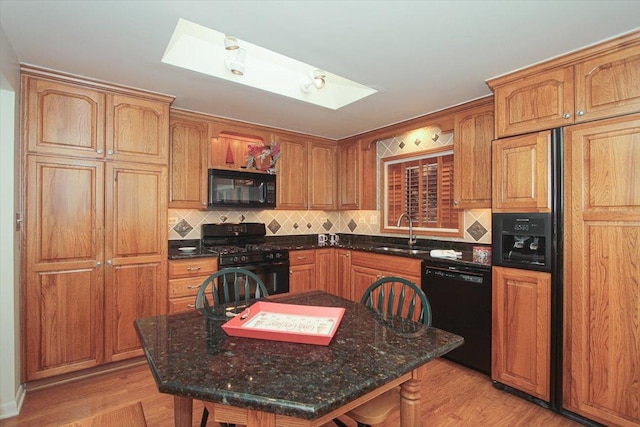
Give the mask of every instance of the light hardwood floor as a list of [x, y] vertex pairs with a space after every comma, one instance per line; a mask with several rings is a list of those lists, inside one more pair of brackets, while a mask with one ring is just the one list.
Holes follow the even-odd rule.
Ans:
[[[173, 427], [173, 396], [159, 393], [154, 380], [146, 363], [95, 377], [27, 392], [20, 416], [0, 421], [0, 427], [28, 426], [39, 427], [55, 426], [83, 418], [110, 408], [141, 401], [149, 427]], [[422, 402], [422, 418], [424, 426], [438, 427], [487, 426], [524, 426], [531, 427], [576, 426], [580, 425], [561, 416], [493, 387], [488, 377], [448, 361], [439, 359], [429, 363], [429, 376], [424, 387]], [[202, 412], [202, 403], [194, 402], [193, 426], [198, 426]], [[396, 414], [388, 420], [384, 427], [396, 427], [400, 423]], [[353, 422], [343, 417], [349, 426], [356, 426]], [[218, 427], [217, 423], [210, 421], [208, 427]], [[324, 427], [336, 427], [331, 422]]]

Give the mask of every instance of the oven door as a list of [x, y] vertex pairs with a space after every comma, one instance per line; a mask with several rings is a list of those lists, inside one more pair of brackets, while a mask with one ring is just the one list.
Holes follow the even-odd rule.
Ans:
[[[276, 262], [269, 262], [257, 264], [241, 265], [227, 266], [230, 267], [239, 267], [250, 271], [257, 275], [262, 281], [264, 283], [269, 295], [272, 295], [289, 292], [289, 262], [288, 261]], [[252, 285], [250, 289], [251, 295], [251, 299], [255, 294], [255, 286]], [[244, 299], [244, 295], [240, 295], [238, 299]], [[241, 287], [240, 291], [244, 292], [244, 288]], [[229, 295], [233, 299], [235, 295]]]

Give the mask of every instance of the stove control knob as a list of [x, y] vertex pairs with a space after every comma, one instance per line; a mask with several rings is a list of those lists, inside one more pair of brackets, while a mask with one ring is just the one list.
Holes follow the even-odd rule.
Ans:
[[266, 254], [266, 258], [270, 259], [274, 259], [274, 254], [270, 253], [268, 254]]
[[241, 257], [241, 262], [245, 262], [248, 261], [248, 257], [246, 256], [241, 256], [240, 259]]
[[238, 261], [238, 257], [236, 256], [232, 258], [232, 261], [235, 263], [239, 262]]

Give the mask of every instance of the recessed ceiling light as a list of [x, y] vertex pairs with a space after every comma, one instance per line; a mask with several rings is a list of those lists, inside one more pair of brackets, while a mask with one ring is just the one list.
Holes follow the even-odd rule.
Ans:
[[[378, 92], [376, 90], [302, 62], [250, 43], [180, 18], [162, 58], [162, 62], [230, 81], [314, 104], [335, 110]], [[304, 78], [311, 80], [311, 87], [323, 90], [310, 90], [304, 93], [301, 82]], [[240, 49], [229, 50], [228, 46], [236, 46]], [[244, 51], [239, 59], [237, 51]]]

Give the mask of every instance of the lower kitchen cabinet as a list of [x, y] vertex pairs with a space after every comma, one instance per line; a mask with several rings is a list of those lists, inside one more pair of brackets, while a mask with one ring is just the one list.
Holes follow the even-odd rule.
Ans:
[[178, 260], [170, 260], [168, 270], [169, 274], [168, 289], [169, 313], [176, 313], [195, 309], [195, 299], [198, 291], [202, 283], [212, 274], [218, 271], [218, 262], [216, 257], [205, 257], [201, 258]]
[[316, 249], [316, 288], [330, 293], [335, 295], [339, 295], [339, 285], [336, 280], [335, 252], [335, 248], [323, 248], [319, 249]]
[[346, 299], [352, 299], [351, 270], [351, 257], [352, 251], [348, 249], [335, 249], [335, 282], [338, 288], [337, 289], [336, 295], [340, 296]]
[[500, 267], [493, 267], [492, 282], [493, 313], [492, 320], [492, 379], [546, 401], [550, 401], [550, 349], [551, 319], [551, 273]]
[[356, 251], [351, 252], [351, 275], [350, 279], [351, 289], [350, 299], [357, 302], [359, 301], [367, 288], [375, 281], [383, 277], [402, 277], [420, 286], [421, 280], [422, 260], [404, 257], [378, 254]]
[[290, 278], [289, 280], [290, 292], [303, 291], [314, 289], [316, 289], [316, 249], [310, 249], [308, 250], [301, 250], [291, 251], [289, 255], [290, 261]]

